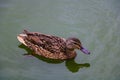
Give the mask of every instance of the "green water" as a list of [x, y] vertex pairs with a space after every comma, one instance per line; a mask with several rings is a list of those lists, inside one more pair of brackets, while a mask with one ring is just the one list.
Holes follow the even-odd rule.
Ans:
[[[118, 0], [4, 0], [0, 1], [0, 80], [120, 80], [120, 1]], [[48, 34], [50, 34], [66, 38], [72, 36], [79, 38], [84, 46], [90, 50], [91, 54], [92, 55], [86, 55], [81, 52], [77, 50], [77, 57], [74, 59], [69, 60], [65, 61], [53, 60], [47, 59], [39, 56], [33, 55], [25, 55], [23, 54], [30, 53], [32, 52], [24, 46], [20, 44], [16, 38], [16, 36], [24, 30], [25, 29], [27, 29], [31, 31], [36, 31]]]

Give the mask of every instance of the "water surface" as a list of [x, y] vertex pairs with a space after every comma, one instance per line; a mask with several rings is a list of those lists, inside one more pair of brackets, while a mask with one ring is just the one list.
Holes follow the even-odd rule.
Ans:
[[[61, 80], [119, 80], [120, 74], [120, 18], [120, 1], [118, 0], [9, 0], [4, 1], [6, 0], [0, 2], [0, 58], [0, 80], [56, 80], [54, 79]], [[24, 30], [25, 29], [27, 29], [31, 31], [36, 31], [44, 33], [58, 36], [66, 38], [72, 36], [76, 37], [80, 39], [83, 45], [91, 51], [91, 55], [86, 55], [81, 52], [77, 50], [78, 56], [74, 59], [73, 59], [65, 61], [52, 60], [44, 58], [39, 56], [33, 55], [24, 55], [24, 54], [33, 52], [24, 46], [20, 44], [16, 38], [16, 36]]]

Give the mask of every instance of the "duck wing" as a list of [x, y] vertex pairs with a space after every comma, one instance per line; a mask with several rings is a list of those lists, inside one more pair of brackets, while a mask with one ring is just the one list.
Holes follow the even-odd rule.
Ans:
[[26, 39], [35, 45], [36, 45], [43, 48], [44, 49], [52, 53], [62, 53], [60, 52], [65, 53], [66, 49], [65, 51], [66, 47], [65, 39], [55, 36], [42, 34], [43, 33], [33, 32], [24, 31], [25, 35], [26, 33], [27, 35]]

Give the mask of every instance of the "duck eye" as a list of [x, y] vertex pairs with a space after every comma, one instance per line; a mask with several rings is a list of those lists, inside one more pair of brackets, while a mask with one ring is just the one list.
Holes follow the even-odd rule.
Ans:
[[77, 45], [79, 44], [75, 42], [74, 44]]
[[74, 44], [80, 46], [80, 44], [75, 42]]

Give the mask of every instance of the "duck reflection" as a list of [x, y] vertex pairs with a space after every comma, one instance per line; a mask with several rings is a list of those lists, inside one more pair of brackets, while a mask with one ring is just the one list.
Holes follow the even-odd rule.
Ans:
[[90, 64], [89, 63], [85, 63], [81, 64], [76, 63], [74, 59], [70, 59], [66, 61], [66, 66], [68, 69], [70, 71], [74, 73], [74, 72], [78, 72], [80, 68], [89, 67], [90, 67]]
[[40, 56], [36, 54], [34, 54], [34, 52], [22, 44], [18, 46], [18, 47], [26, 50], [27, 52], [27, 53], [23, 55], [31, 55], [39, 59], [40, 60], [44, 61], [45, 62], [53, 64], [57, 64], [61, 63], [65, 61], [65, 64], [68, 70], [74, 73], [79, 71], [79, 69], [86, 67], [90, 67], [90, 64], [88, 63], [79, 64], [75, 62], [74, 57], [73, 59], [63, 60], [59, 60], [51, 59]]

